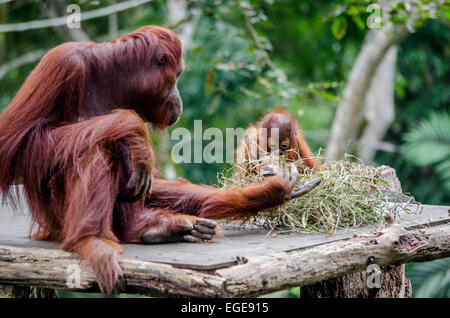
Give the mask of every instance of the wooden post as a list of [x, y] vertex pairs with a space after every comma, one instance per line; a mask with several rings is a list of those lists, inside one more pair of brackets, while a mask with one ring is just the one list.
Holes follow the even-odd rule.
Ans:
[[[344, 275], [326, 280], [307, 286], [301, 287], [300, 298], [353, 298], [357, 297], [368, 298], [410, 298], [412, 294], [411, 282], [405, 276], [405, 265], [399, 266], [391, 266], [381, 267], [382, 278], [381, 281], [381, 288], [368, 288], [367, 282], [369, 273], [365, 271], [358, 273]], [[386, 166], [377, 167], [377, 177], [382, 179], [388, 182], [387, 190], [397, 193], [402, 193], [401, 185], [394, 169]]]

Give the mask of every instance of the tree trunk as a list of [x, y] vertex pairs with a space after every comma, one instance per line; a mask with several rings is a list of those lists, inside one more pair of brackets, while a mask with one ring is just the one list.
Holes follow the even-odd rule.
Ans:
[[188, 6], [188, 2], [185, 0], [167, 0], [168, 12], [168, 21], [167, 21], [169, 25], [178, 25], [175, 31], [180, 40], [182, 44], [184, 53], [190, 48], [192, 40], [200, 14], [200, 11], [196, 9], [189, 10]]
[[[424, 15], [423, 8], [412, 0], [380, 0], [376, 2], [380, 7], [382, 14], [381, 18], [384, 25], [382, 28], [375, 28], [368, 31], [365, 38], [363, 45], [349, 75], [349, 77], [343, 93], [343, 98], [338, 108], [332, 127], [330, 140], [327, 147], [326, 157], [335, 160], [341, 159], [347, 150], [351, 138], [355, 136], [360, 125], [360, 121], [364, 109], [363, 103], [367, 98], [372, 81], [379, 66], [389, 49], [399, 43], [407, 36], [409, 32], [414, 30], [415, 24]], [[363, 151], [368, 159], [373, 153], [373, 143], [377, 144], [376, 139], [380, 139], [379, 135], [385, 132], [386, 128], [381, 126], [376, 128], [372, 126], [365, 136], [369, 143]], [[407, 19], [404, 24], [395, 24], [390, 21], [390, 10], [396, 6], [401, 1], [408, 9], [408, 14]], [[428, 8], [429, 12], [434, 11], [445, 2], [441, 0], [439, 1], [430, 1]], [[367, 137], [370, 133], [375, 133], [375, 137]], [[387, 59], [386, 64], [395, 65]], [[377, 85], [372, 85], [375, 90]]]
[[337, 160], [342, 158], [346, 151], [349, 140], [356, 132], [359, 126], [365, 98], [373, 77], [386, 53], [392, 46], [400, 42], [406, 36], [408, 31], [403, 28], [391, 28], [392, 32], [388, 35], [386, 34], [387, 30], [383, 29], [378, 30], [374, 29], [367, 32], [363, 45], [355, 63], [349, 75], [348, 81], [343, 93], [343, 99], [338, 108], [332, 127], [330, 140], [327, 147], [326, 157], [330, 159]]
[[366, 121], [366, 125], [359, 143], [358, 157], [367, 165], [373, 159], [379, 146], [379, 142], [383, 139], [395, 116], [394, 105], [394, 80], [396, 59], [398, 47], [394, 44], [385, 55], [375, 74], [367, 93], [364, 105], [364, 117]]

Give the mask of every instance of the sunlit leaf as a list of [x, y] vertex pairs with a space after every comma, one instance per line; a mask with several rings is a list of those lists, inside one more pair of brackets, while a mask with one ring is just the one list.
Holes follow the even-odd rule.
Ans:
[[345, 36], [347, 28], [347, 21], [345, 17], [341, 16], [334, 20], [332, 25], [331, 28], [333, 35], [339, 40], [343, 38]]

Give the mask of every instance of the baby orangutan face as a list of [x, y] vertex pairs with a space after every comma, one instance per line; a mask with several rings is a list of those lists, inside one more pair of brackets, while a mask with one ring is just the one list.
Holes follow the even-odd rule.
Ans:
[[261, 126], [261, 128], [265, 128], [267, 132], [267, 146], [268, 150], [272, 153], [279, 153], [280, 155], [284, 155], [290, 149], [294, 148], [295, 128], [293, 131], [292, 121], [289, 117], [282, 113], [276, 113], [271, 116], [270, 120], [264, 121]]

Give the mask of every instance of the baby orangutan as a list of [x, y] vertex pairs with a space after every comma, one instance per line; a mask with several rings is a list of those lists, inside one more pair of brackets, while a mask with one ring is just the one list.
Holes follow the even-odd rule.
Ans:
[[258, 160], [271, 154], [277, 154], [280, 156], [285, 156], [288, 162], [295, 162], [301, 159], [301, 164], [297, 168], [301, 174], [305, 166], [315, 171], [319, 171], [323, 169], [311, 151], [303, 136], [300, 128], [292, 114], [280, 107], [276, 110], [268, 113], [255, 125], [251, 125], [246, 131], [244, 140], [237, 151], [237, 161], [239, 165], [244, 165], [245, 170], [256, 170], [248, 164], [253, 160]]

